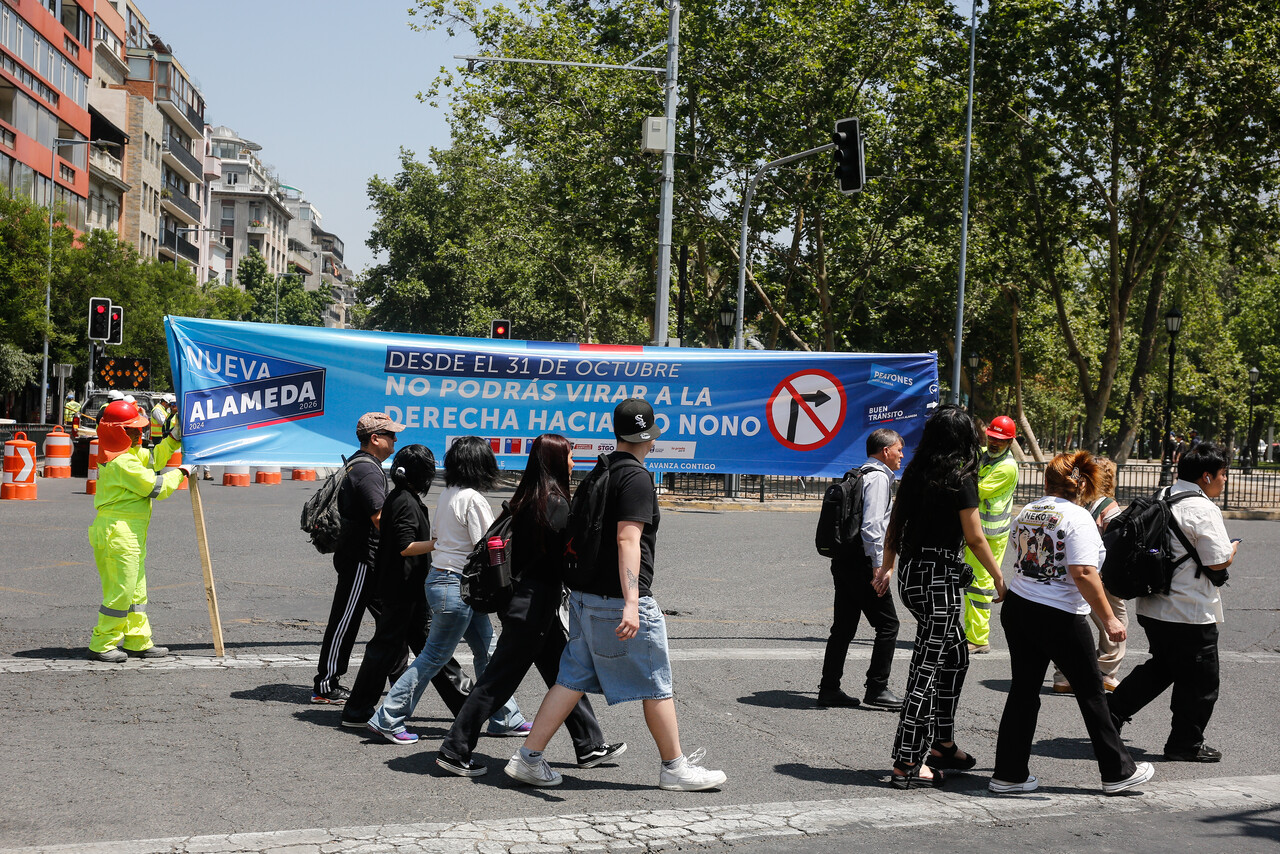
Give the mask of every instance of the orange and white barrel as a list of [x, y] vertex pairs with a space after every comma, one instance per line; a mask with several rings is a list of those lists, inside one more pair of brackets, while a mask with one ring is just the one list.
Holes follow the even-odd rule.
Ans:
[[98, 477], [98, 463], [99, 457], [98, 453], [99, 445], [98, 439], [95, 438], [90, 441], [89, 452], [86, 487], [86, 494], [95, 496]]
[[292, 480], [297, 481], [314, 481], [317, 479], [316, 470], [307, 468], [294, 468], [292, 471]]
[[248, 487], [250, 484], [250, 466], [224, 466], [222, 486]]
[[62, 429], [61, 425], [56, 425], [47, 436], [44, 445], [44, 451], [45, 463], [43, 473], [44, 478], [71, 478], [72, 438]]
[[[181, 450], [177, 449], [171, 456], [167, 463], [167, 467], [174, 468], [181, 466], [183, 462]], [[189, 489], [188, 481], [185, 477], [177, 488], [183, 490]]]
[[277, 485], [281, 483], [282, 479], [281, 470], [280, 466], [260, 466], [255, 468], [254, 482], [260, 484]]
[[37, 496], [37, 488], [35, 479], [36, 467], [36, 444], [28, 440], [25, 432], [17, 432], [12, 440], [6, 441], [4, 446], [3, 478], [0, 484], [0, 499], [35, 500]]

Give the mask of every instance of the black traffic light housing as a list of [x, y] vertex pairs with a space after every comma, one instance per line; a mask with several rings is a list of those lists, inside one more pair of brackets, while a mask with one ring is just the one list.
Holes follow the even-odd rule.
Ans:
[[838, 180], [840, 192], [847, 194], [861, 192], [865, 183], [865, 173], [863, 139], [860, 133], [858, 118], [846, 118], [838, 121], [832, 134], [832, 140], [836, 147], [833, 154], [835, 163], [834, 173]]
[[501, 319], [491, 320], [491, 338], [496, 339], [511, 339], [511, 324], [509, 320]]
[[109, 312], [110, 320], [110, 334], [105, 343], [113, 345], [118, 345], [122, 344], [123, 329], [123, 318], [124, 314], [122, 306], [112, 305]]
[[89, 300], [88, 335], [89, 340], [105, 341], [110, 337], [111, 329], [111, 300], [107, 298], [94, 297]]

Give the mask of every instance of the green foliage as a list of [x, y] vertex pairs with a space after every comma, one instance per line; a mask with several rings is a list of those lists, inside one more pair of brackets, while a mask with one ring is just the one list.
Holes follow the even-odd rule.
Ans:
[[20, 391], [25, 385], [38, 381], [40, 361], [37, 357], [25, 353], [12, 344], [0, 341], [0, 395], [6, 395]]

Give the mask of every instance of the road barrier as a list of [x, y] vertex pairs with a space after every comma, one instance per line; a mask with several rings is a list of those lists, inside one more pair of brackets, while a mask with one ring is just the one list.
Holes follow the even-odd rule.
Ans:
[[307, 469], [293, 468], [291, 479], [295, 481], [315, 481], [317, 478], [316, 469]]
[[36, 444], [28, 440], [25, 432], [18, 431], [14, 438], [4, 443], [3, 481], [0, 485], [0, 499], [33, 500], [37, 499], [37, 488], [35, 480], [36, 466]]
[[[167, 467], [174, 468], [181, 466], [183, 462], [181, 450], [179, 447], [171, 456], [167, 463]], [[181, 490], [185, 490], [189, 489], [188, 483], [188, 479], [184, 478], [176, 489]]]
[[250, 466], [225, 466], [224, 470], [222, 484], [223, 486], [246, 487], [250, 485]]
[[282, 480], [281, 467], [277, 466], [260, 466], [255, 468], [254, 477], [254, 482], [258, 484], [275, 485], [280, 484]]
[[98, 438], [93, 438], [89, 444], [89, 451], [86, 486], [86, 494], [95, 496], [98, 477], [99, 445]]
[[42, 475], [46, 478], [71, 478], [72, 439], [58, 424], [46, 436], [43, 447], [45, 461]]

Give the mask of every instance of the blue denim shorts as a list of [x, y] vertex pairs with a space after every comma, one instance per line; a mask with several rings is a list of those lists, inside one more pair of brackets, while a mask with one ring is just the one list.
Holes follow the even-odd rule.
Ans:
[[557, 683], [572, 690], [603, 695], [609, 705], [635, 700], [664, 699], [673, 697], [671, 671], [664, 615], [654, 599], [648, 596], [639, 598], [639, 628], [635, 638], [623, 641], [616, 636], [616, 629], [622, 619], [624, 600], [575, 591], [569, 591], [569, 639], [560, 661]]

